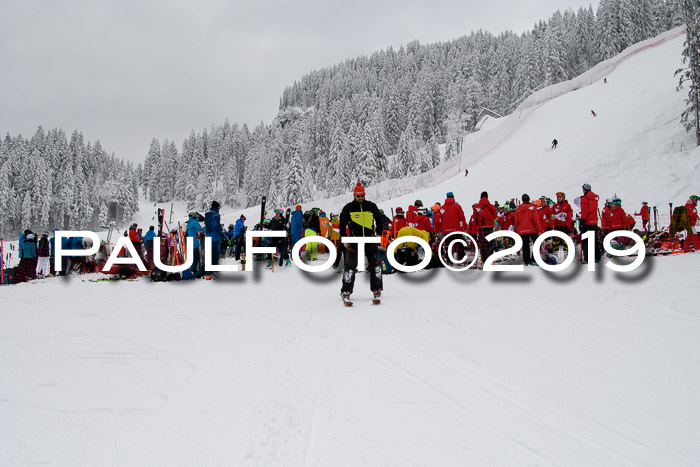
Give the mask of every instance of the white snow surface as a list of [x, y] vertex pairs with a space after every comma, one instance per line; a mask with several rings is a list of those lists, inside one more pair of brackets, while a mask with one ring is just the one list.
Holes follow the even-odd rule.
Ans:
[[57, 279], [3, 289], [0, 319], [0, 465], [250, 465], [419, 466], [622, 465], [691, 466], [700, 463], [700, 301], [697, 290], [699, 254], [647, 259], [641, 272], [629, 276], [604, 269], [592, 274], [577, 264], [565, 275], [548, 275], [536, 267], [522, 273], [451, 272], [443, 270], [385, 277], [384, 304], [372, 306], [366, 273], [357, 278], [354, 309], [343, 308], [339, 296], [340, 274], [307, 275], [297, 268], [237, 274], [218, 281], [154, 284], [144, 280], [121, 283], [96, 283]]
[[[255, 272], [233, 273], [218, 280], [155, 284], [144, 278], [133, 282], [84, 282], [92, 276], [49, 279], [0, 288], [0, 466], [81, 465], [404, 466], [691, 466], [700, 464], [700, 331], [699, 253], [646, 259], [640, 271], [616, 274], [599, 264], [595, 274], [576, 263], [563, 273], [549, 274], [536, 267], [521, 273], [453, 272], [442, 270], [384, 277], [383, 304], [371, 306], [367, 274], [358, 275], [352, 309], [341, 306], [339, 273], [307, 274], [295, 267], [266, 271], [259, 262]], [[419, 197], [427, 204], [442, 200], [452, 190], [464, 206], [477, 201], [480, 191], [489, 190], [492, 200], [565, 191], [572, 200], [586, 182], [603, 198], [617, 193], [630, 213], [645, 199], [653, 204], [681, 203], [698, 190], [700, 152], [678, 122], [685, 94], [674, 91], [683, 37], [670, 33], [606, 71], [607, 85], [599, 80], [544, 101], [510, 116], [488, 122], [481, 131], [465, 138], [461, 169], [470, 168], [469, 178], [458, 173], [459, 161], [448, 161], [434, 173], [368, 188], [368, 197], [384, 208], [406, 206]], [[259, 207], [241, 210], [222, 208], [225, 225], [245, 212], [251, 227], [259, 217]], [[337, 212], [350, 195], [305, 204]], [[152, 204], [142, 203], [140, 225], [154, 224]], [[183, 203], [174, 203], [173, 224], [185, 220]], [[561, 142], [558, 150], [548, 150], [554, 136]]]

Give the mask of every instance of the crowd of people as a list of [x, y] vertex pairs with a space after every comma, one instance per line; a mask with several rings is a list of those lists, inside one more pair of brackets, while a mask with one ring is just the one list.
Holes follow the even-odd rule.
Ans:
[[[287, 232], [286, 238], [259, 238], [255, 245], [274, 246], [286, 266], [291, 264], [290, 252], [294, 245], [304, 237], [321, 236], [330, 240], [339, 251], [334, 268], [344, 259], [343, 292], [352, 292], [358, 252], [339, 241], [343, 236], [380, 236], [380, 246], [366, 248], [374, 289], [381, 290], [381, 274], [391, 270], [387, 263], [384, 249], [394, 239], [411, 235], [424, 239], [435, 253], [444, 238], [455, 232], [466, 232], [476, 240], [479, 251], [477, 268], [495, 251], [508, 247], [513, 243], [507, 237], [487, 242], [486, 237], [494, 231], [508, 230], [519, 234], [523, 240], [522, 264], [535, 266], [530, 245], [544, 231], [556, 230], [568, 235], [578, 244], [582, 234], [593, 230], [595, 258], [587, 258], [588, 248], [582, 248], [582, 261], [599, 261], [601, 257], [601, 240], [611, 231], [632, 230], [637, 226], [634, 217], [623, 210], [621, 198], [615, 196], [604, 201], [599, 209], [600, 200], [587, 183], [582, 186], [582, 195], [575, 201], [580, 210], [575, 213], [564, 192], [555, 193], [555, 201], [544, 195], [534, 200], [527, 193], [503, 203], [491, 202], [487, 192], [482, 192], [479, 200], [471, 205], [471, 211], [464, 209], [451, 192], [446, 193], [445, 199], [428, 206], [418, 199], [405, 210], [399, 206], [392, 210], [391, 217], [375, 204], [364, 199], [364, 187], [358, 182], [353, 191], [353, 199], [341, 212], [328, 214], [318, 207], [305, 210], [298, 204], [287, 220], [282, 209], [273, 209], [269, 218], [265, 212], [262, 224], [255, 224], [254, 230]], [[221, 258], [230, 257], [245, 264], [246, 217], [242, 215], [225, 229], [221, 222], [220, 203], [213, 201], [209, 210], [203, 215], [195, 211], [189, 213], [185, 228], [166, 229], [161, 232], [160, 258], [164, 264], [175, 265], [184, 263], [187, 253], [184, 244], [187, 237], [194, 239], [192, 265], [183, 278], [215, 277], [203, 267], [205, 238], [210, 236], [212, 264], [218, 264]], [[16, 282], [54, 274], [54, 237], [47, 232], [38, 235], [27, 229], [20, 237], [19, 246], [20, 265], [15, 272]], [[147, 269], [154, 270], [153, 241], [157, 235], [155, 226], [151, 225], [146, 233], [134, 223], [125, 232]], [[697, 206], [698, 196], [692, 195], [683, 207], [688, 219], [679, 229], [685, 252], [700, 248], [696, 226], [698, 222]], [[395, 255], [402, 264], [418, 264], [425, 253], [414, 243], [408, 242]], [[76, 263], [83, 271], [91, 272], [95, 261], [105, 260], [108, 253], [104, 245], [96, 260], [64, 259], [63, 274], [75, 269]], [[650, 209], [646, 201], [634, 215], [643, 219], [636, 231], [643, 236], [651, 231]], [[306, 261], [316, 261], [323, 246], [311, 241], [302, 250]], [[63, 248], [82, 248], [85, 239], [63, 239]], [[455, 247], [457, 258], [464, 258], [468, 253], [460, 241]], [[271, 254], [267, 258], [267, 267], [272, 269], [275, 258]], [[125, 249], [119, 255], [129, 255]], [[449, 247], [454, 238], [443, 246]]]

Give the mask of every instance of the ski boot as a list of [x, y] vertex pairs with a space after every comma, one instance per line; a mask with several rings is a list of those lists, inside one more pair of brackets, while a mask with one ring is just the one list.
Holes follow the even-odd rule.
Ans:
[[285, 262], [285, 266], [291, 266], [292, 263], [290, 259], [286, 259]]
[[381, 303], [381, 290], [373, 292], [373, 296], [372, 303], [375, 305], [377, 305]]
[[351, 301], [350, 296], [351, 294], [348, 292], [342, 292], [341, 295], [343, 302], [346, 307], [350, 307], [353, 306], [353, 302]]

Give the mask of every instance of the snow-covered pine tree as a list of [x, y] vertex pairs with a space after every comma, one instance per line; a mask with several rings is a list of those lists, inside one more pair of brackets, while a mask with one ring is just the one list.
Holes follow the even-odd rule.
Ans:
[[33, 218], [32, 202], [30, 192], [26, 191], [24, 196], [21, 208], [21, 221], [20, 221], [23, 226], [22, 230], [29, 228], [31, 226], [34, 219]]
[[566, 63], [568, 59], [566, 55], [566, 44], [565, 40], [563, 18], [558, 10], [552, 17], [546, 30], [544, 38], [545, 42], [545, 51], [546, 61], [545, 76], [547, 84], [554, 84], [568, 79], [566, 68]]
[[686, 25], [686, 38], [682, 55], [684, 64], [687, 64], [687, 68], [677, 70], [675, 75], [680, 75], [678, 90], [682, 89], [687, 83], [688, 87], [688, 97], [686, 101], [687, 106], [681, 118], [686, 130], [695, 132], [696, 138], [696, 145], [700, 146], [700, 4], [695, 0], [681, 0], [683, 19]]
[[392, 178], [402, 178], [408, 174], [416, 172], [418, 163], [418, 152], [415, 137], [410, 126], [402, 134], [399, 143], [396, 154], [393, 161], [391, 172]]
[[285, 175], [284, 189], [285, 191], [283, 205], [288, 206], [296, 205], [304, 200], [304, 175], [301, 160], [301, 151], [297, 144], [292, 147], [292, 152], [289, 164], [288, 164]]
[[106, 226], [107, 224], [108, 214], [108, 210], [107, 206], [104, 201], [103, 199], [100, 203], [99, 207], [98, 216], [98, 222], [100, 226]]
[[160, 195], [161, 197], [160, 176], [160, 166], [161, 150], [159, 141], [155, 138], [153, 138], [151, 143], [146, 162], [148, 169], [148, 183], [146, 188], [148, 189], [148, 199], [152, 202], [161, 202]]

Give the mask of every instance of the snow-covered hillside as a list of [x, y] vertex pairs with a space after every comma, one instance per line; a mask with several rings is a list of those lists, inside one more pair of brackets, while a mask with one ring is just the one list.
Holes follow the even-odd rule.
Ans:
[[[310, 466], [697, 466], [700, 462], [700, 295], [698, 286], [700, 253], [646, 259], [640, 271], [616, 274], [599, 264], [596, 273], [577, 263], [557, 275], [532, 267], [521, 273], [450, 272], [444, 269], [384, 277], [383, 304], [371, 306], [367, 274], [357, 276], [354, 308], [344, 308], [339, 297], [341, 275], [335, 273], [307, 274], [294, 267], [231, 274], [216, 281], [152, 283], [146, 278], [131, 282], [84, 282], [88, 277], [53, 278], [0, 288], [0, 466], [44, 464], [91, 466], [159, 465]], [[471, 175], [437, 173], [418, 191], [412, 179], [370, 188], [368, 199], [378, 199], [381, 207], [406, 206], [417, 198], [431, 204], [452, 190], [463, 204], [473, 203], [484, 188], [498, 201], [527, 192], [535, 196], [565, 190], [572, 200], [586, 181], [604, 198], [616, 191], [630, 211], [645, 199], [652, 204], [679, 203], [698, 191], [700, 151], [691, 154], [692, 140], [678, 124], [684, 96], [675, 92], [674, 70], [679, 67], [682, 38], [677, 35], [616, 64], [608, 78], [530, 107], [527, 118], [515, 114], [489, 124], [465, 140], [463, 159]], [[245, 213], [252, 227], [259, 215], [259, 207], [241, 211], [222, 208], [225, 225]], [[337, 212], [349, 196], [309, 203]], [[142, 203], [140, 225], [155, 224], [153, 204]], [[172, 225], [184, 220], [185, 205], [175, 204]], [[548, 149], [554, 136], [562, 143], [554, 152]]]
[[[480, 131], [465, 138], [460, 161], [450, 161], [425, 174], [400, 180], [389, 180], [368, 188], [368, 199], [374, 200], [388, 212], [391, 207], [401, 206], [405, 209], [418, 198], [426, 204], [444, 200], [446, 191], [453, 191], [458, 202], [467, 205], [478, 201], [481, 191], [488, 190], [491, 200], [505, 200], [527, 193], [532, 197], [544, 194], [552, 198], [557, 191], [565, 191], [570, 200], [581, 194], [581, 185], [588, 182], [603, 199], [617, 193], [627, 211], [638, 210], [645, 199], [665, 214], [670, 201], [676, 205], [686, 201], [689, 195], [700, 192], [700, 161], [692, 138], [679, 123], [686, 93], [676, 91], [677, 79], [673, 73], [683, 66], [681, 54], [685, 33], [682, 27], [636, 45], [616, 57], [602, 63], [580, 77], [542, 90], [528, 100], [514, 113], [498, 121], [491, 121]], [[322, 207], [328, 212], [337, 212], [352, 196], [348, 195], [304, 203]], [[259, 207], [245, 210], [222, 209], [225, 224], [232, 222], [243, 212], [250, 219], [259, 219]], [[560, 142], [556, 151], [549, 148], [554, 137]], [[144, 216], [152, 217], [153, 207], [147, 207]], [[464, 168], [470, 169], [469, 177], [463, 177]], [[598, 117], [590, 115], [594, 109]]]

